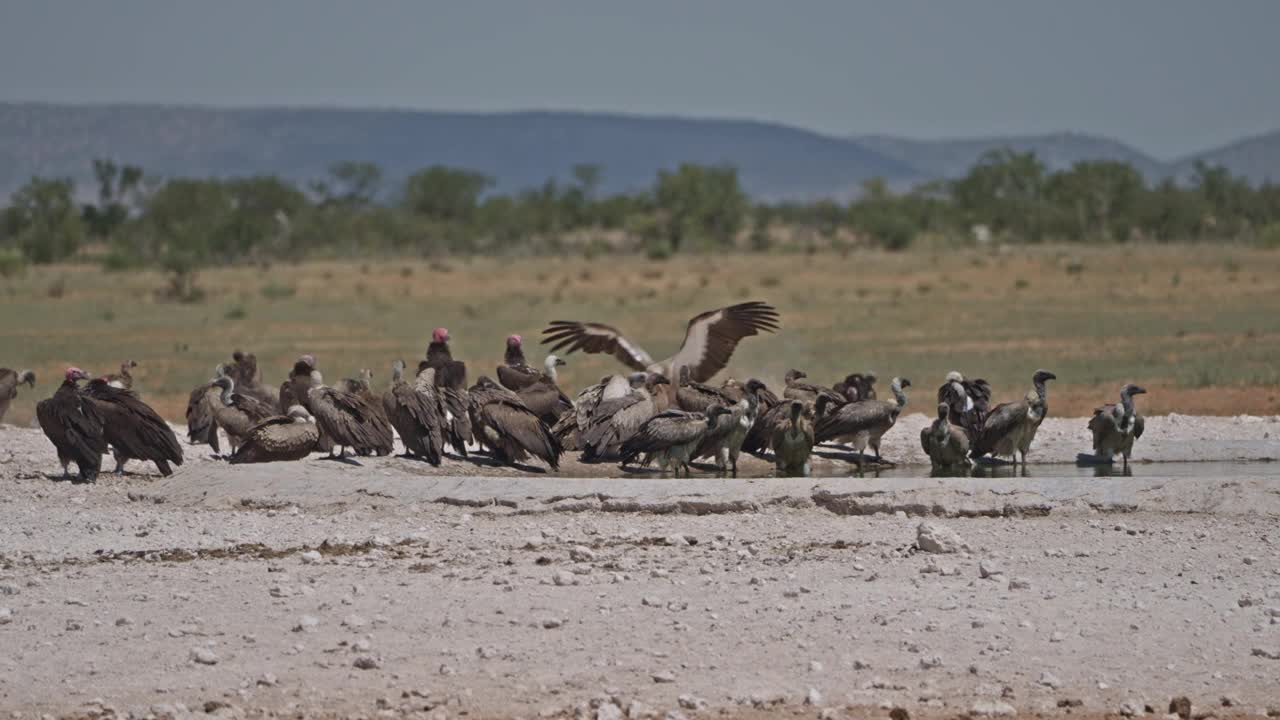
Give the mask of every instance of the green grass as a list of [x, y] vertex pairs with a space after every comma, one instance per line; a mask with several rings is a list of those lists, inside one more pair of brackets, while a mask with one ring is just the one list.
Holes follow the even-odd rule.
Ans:
[[[94, 267], [36, 267], [0, 281], [0, 366], [35, 368], [41, 381], [34, 392], [22, 392], [6, 422], [29, 423], [36, 398], [48, 396], [67, 364], [104, 374], [128, 358], [140, 362], [135, 374], [144, 397], [171, 418], [180, 418], [187, 393], [238, 347], [256, 352], [268, 383], [279, 383], [296, 355], [313, 352], [331, 380], [370, 366], [379, 384], [387, 379], [391, 361], [421, 357], [433, 326], [449, 326], [457, 355], [468, 362], [471, 378], [493, 373], [508, 333], [524, 334], [535, 361], [542, 357], [535, 340], [548, 320], [596, 320], [614, 324], [660, 359], [678, 348], [687, 319], [696, 312], [757, 297], [779, 308], [784, 328], [774, 337], [748, 339], [739, 347], [728, 373], [777, 383], [790, 366], [828, 383], [851, 371], [875, 370], [885, 384], [895, 374], [913, 379], [918, 409], [926, 407], [947, 369], [990, 379], [1000, 400], [1022, 396], [1036, 367], [1050, 368], [1060, 376], [1051, 401], [1055, 414], [1084, 414], [1129, 380], [1147, 385], [1146, 411], [1223, 414], [1280, 412], [1276, 356], [1280, 358], [1280, 253], [1239, 248], [1128, 246], [1120, 248], [1032, 248], [992, 251], [706, 256], [680, 256], [660, 262], [639, 257], [467, 259], [314, 263], [203, 271], [195, 282], [206, 294], [200, 303], [163, 301], [167, 278], [159, 272], [105, 273]], [[561, 379], [571, 391], [621, 368], [611, 357], [573, 355]]]

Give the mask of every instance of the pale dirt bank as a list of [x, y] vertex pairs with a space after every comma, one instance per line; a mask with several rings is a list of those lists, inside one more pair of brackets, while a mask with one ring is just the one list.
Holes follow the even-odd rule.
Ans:
[[[1273, 463], [1257, 463], [1200, 475], [1158, 464], [1136, 465], [1132, 477], [1092, 478], [1068, 466], [1032, 466], [1031, 477], [927, 478], [919, 468], [908, 476], [748, 480], [521, 476], [455, 461], [438, 470], [405, 459], [370, 459], [360, 468], [316, 460], [280, 466], [230, 467], [191, 447], [189, 463], [168, 481], [144, 473], [83, 486], [46, 479], [60, 469], [40, 432], [0, 427], [0, 709], [22, 716], [95, 712], [97, 698], [121, 715], [308, 715], [640, 718], [682, 715], [888, 717], [887, 707], [904, 707], [916, 718], [999, 713], [1099, 716], [1150, 707], [1162, 716], [1175, 696], [1188, 696], [1196, 713], [1261, 715], [1280, 704], [1280, 484]], [[1151, 420], [1138, 457], [1227, 460], [1280, 457], [1273, 419], [1176, 418]], [[1067, 462], [1082, 450], [1083, 420], [1049, 420], [1031, 458]], [[958, 552], [935, 555], [914, 548], [922, 520], [959, 534]], [[911, 460], [923, 416], [916, 415], [886, 439], [885, 457]]]

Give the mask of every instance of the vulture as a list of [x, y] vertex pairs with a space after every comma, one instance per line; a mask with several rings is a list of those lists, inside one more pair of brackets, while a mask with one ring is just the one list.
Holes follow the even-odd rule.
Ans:
[[[368, 405], [372, 412], [381, 416], [380, 425], [390, 426], [390, 420], [382, 399], [374, 395], [372, 388], [373, 373], [371, 369], [363, 368], [357, 373], [357, 378], [345, 378], [338, 381], [333, 387], [338, 390], [358, 396]], [[373, 447], [361, 447], [356, 449], [356, 453], [361, 456], [366, 456], [375, 452]], [[332, 447], [327, 448], [331, 451]]]
[[1126, 470], [1134, 441], [1142, 436], [1145, 424], [1143, 417], [1136, 412], [1133, 400], [1134, 395], [1147, 393], [1146, 389], [1131, 383], [1123, 386], [1120, 391], [1120, 404], [1106, 404], [1096, 409], [1088, 425], [1093, 437], [1093, 447], [1096, 460], [1108, 463], [1112, 462], [1114, 455], [1118, 453], [1123, 456], [1123, 466]]
[[229, 462], [233, 464], [278, 462], [302, 460], [318, 448], [320, 431], [305, 408], [295, 404], [286, 415], [275, 415], [250, 427], [237, 450], [231, 455]]
[[516, 391], [525, 405], [550, 427], [556, 424], [563, 415], [571, 414], [574, 408], [573, 402], [562, 392], [557, 383], [558, 376], [556, 367], [565, 365], [565, 361], [554, 355], [548, 355], [545, 361], [545, 372], [539, 373], [536, 378]]
[[[785, 416], [787, 410], [783, 409], [790, 402], [781, 400], [761, 382], [757, 380], [758, 385], [752, 385], [757, 388], [755, 393], [759, 406], [756, 420], [744, 439], [742, 450], [754, 454], [761, 454], [769, 445], [773, 429]], [[821, 401], [822, 405], [826, 403], [825, 399]], [[812, 407], [806, 403], [806, 408]]]
[[[669, 383], [664, 376], [637, 371], [628, 377], [629, 391], [625, 396], [602, 400], [595, 408], [589, 425], [580, 429], [582, 441], [582, 461], [587, 462], [619, 459], [623, 443], [640, 428], [643, 423], [658, 412], [650, 388]], [[605, 388], [605, 392], [610, 391], [611, 381]]]
[[311, 386], [311, 372], [317, 369], [315, 356], [310, 354], [304, 354], [297, 359], [286, 380], [281, 384], [278, 396], [278, 404], [280, 413], [287, 415], [291, 407], [299, 404], [310, 412], [309, 393]]
[[629, 463], [636, 462], [642, 454], [646, 456], [645, 463], [655, 462], [662, 471], [673, 470], [677, 476], [683, 467], [687, 478], [690, 473], [689, 464], [697, 448], [715, 428], [718, 419], [731, 412], [723, 406], [713, 405], [704, 413], [670, 409], [648, 419], [621, 446], [621, 457], [623, 468]]
[[507, 464], [515, 464], [532, 456], [544, 461], [552, 470], [557, 469], [563, 450], [544, 422], [520, 400], [519, 396], [482, 375], [473, 387], [469, 389], [473, 431], [478, 442], [489, 449], [495, 459]]
[[251, 397], [235, 393], [235, 381], [223, 372], [223, 367], [219, 366], [218, 371], [219, 375], [206, 387], [205, 402], [216, 426], [211, 432], [216, 432], [216, 427], [223, 429], [227, 434], [232, 453], [236, 450], [251, 427], [260, 422], [276, 415], [275, 409]]
[[30, 370], [15, 371], [8, 368], [0, 368], [0, 422], [2, 422], [12, 400], [17, 397], [17, 387], [23, 383], [27, 383], [33, 390], [35, 383], [35, 373]]
[[[232, 353], [233, 364], [226, 368], [226, 372], [236, 383], [237, 392], [243, 395], [249, 395], [262, 402], [274, 406], [280, 406], [279, 395], [262, 384], [256, 356], [252, 353], [246, 353], [238, 349]], [[281, 411], [287, 415], [288, 407], [281, 407]]]
[[527, 363], [522, 349], [522, 337], [518, 334], [511, 334], [506, 340], [503, 365], [498, 366], [497, 371], [498, 382], [507, 389], [517, 392], [540, 379], [541, 372]]
[[434, 466], [440, 466], [443, 457], [444, 437], [440, 395], [434, 384], [434, 370], [428, 367], [422, 371], [422, 382], [415, 385], [408, 384], [402, 377], [407, 364], [402, 360], [396, 360], [393, 365], [391, 385], [381, 398], [385, 414], [405, 445], [406, 455], [422, 458]]
[[77, 382], [88, 378], [87, 373], [77, 367], [67, 368], [64, 381], [53, 396], [38, 403], [36, 409], [37, 418], [44, 433], [55, 447], [65, 476], [70, 477], [68, 467], [71, 462], [77, 463], [79, 480], [91, 482], [96, 481], [101, 465], [101, 456], [107, 452], [107, 442], [104, 436], [103, 419], [99, 414], [95, 404], [78, 389]]
[[773, 425], [768, 443], [774, 456], [775, 468], [779, 476], [809, 476], [811, 472], [810, 457], [815, 441], [813, 410], [800, 401], [792, 400], [782, 405], [785, 416]]
[[1046, 381], [1056, 379], [1056, 375], [1046, 370], [1038, 370], [1033, 376], [1033, 389], [1027, 392], [1022, 401], [1001, 404], [991, 409], [984, 419], [980, 430], [971, 440], [970, 458], [977, 459], [988, 454], [997, 457], [1010, 457], [1017, 464], [1019, 452], [1025, 469], [1026, 457], [1037, 430], [1048, 411]]
[[[729, 406], [738, 401], [733, 400], [722, 390], [691, 380], [691, 370], [687, 365], [679, 368], [679, 383], [675, 394], [676, 404], [679, 409], [689, 412], [704, 412], [713, 405]], [[742, 395], [746, 395], [745, 389]]]
[[111, 387], [119, 389], [131, 390], [133, 386], [133, 378], [131, 372], [132, 368], [137, 368], [138, 364], [134, 359], [120, 363], [119, 373], [111, 374], [107, 375], [105, 379]]
[[631, 390], [627, 376], [605, 376], [599, 383], [587, 387], [580, 391], [574, 403], [574, 411], [563, 414], [552, 427], [552, 433], [566, 450], [583, 450], [582, 431], [590, 426], [596, 410], [602, 401], [627, 396]]
[[792, 369], [787, 371], [784, 377], [785, 389], [783, 394], [785, 399], [802, 401], [811, 404], [816, 404], [818, 397], [826, 397], [828, 403], [839, 406], [846, 402], [846, 398], [830, 389], [805, 382], [802, 379], [808, 376], [800, 370]]
[[113, 450], [117, 464], [114, 472], [123, 475], [126, 462], [131, 459], [153, 462], [162, 475], [168, 477], [173, 473], [170, 463], [181, 466], [183, 462], [183, 453], [177, 438], [170, 426], [149, 406], [130, 390], [116, 387], [106, 377], [90, 381], [85, 391], [87, 398], [103, 421], [103, 436]]
[[922, 448], [929, 458], [934, 469], [943, 469], [969, 466], [970, 462], [967, 456], [970, 448], [969, 434], [949, 421], [952, 406], [946, 402], [939, 402], [938, 407], [938, 418], [929, 426], [922, 429], [920, 437]]
[[433, 330], [432, 339], [427, 348], [425, 360], [419, 364], [418, 372], [426, 367], [430, 367], [436, 370], [435, 381], [438, 386], [451, 387], [465, 389], [466, 379], [466, 367], [464, 363], [453, 359], [449, 344], [451, 337], [447, 329], [439, 326]]
[[654, 362], [649, 354], [615, 328], [601, 323], [568, 321], [553, 321], [543, 332], [543, 344], [550, 344], [552, 352], [564, 351], [566, 355], [579, 350], [589, 353], [609, 353], [634, 370], [660, 374], [667, 378], [679, 378], [680, 367], [689, 367], [691, 381], [706, 382], [726, 366], [738, 343], [744, 338], [779, 329], [779, 317], [775, 308], [763, 302], [751, 301], [702, 313], [689, 320], [682, 345], [675, 355], [660, 362]]
[[322, 435], [330, 439], [340, 453], [335, 457], [331, 448], [329, 458], [344, 459], [348, 447], [360, 454], [376, 453], [381, 456], [390, 455], [394, 450], [394, 432], [379, 403], [373, 400], [371, 395], [348, 392], [332, 387], [324, 386], [321, 371], [313, 370], [311, 374], [311, 388], [308, 395], [311, 412]]
[[874, 384], [877, 378], [874, 373], [869, 372], [865, 373], [853, 373], [848, 375], [842, 380], [833, 385], [832, 390], [842, 398], [842, 402], [854, 402], [861, 400], [876, 399]]
[[216, 456], [221, 454], [218, 432], [218, 427], [209, 402], [205, 399], [214, 382], [220, 375], [222, 365], [215, 369], [215, 377], [208, 382], [195, 388], [190, 393], [185, 415], [188, 431], [188, 440], [190, 444], [209, 444]]
[[937, 402], [948, 405], [948, 419], [950, 424], [959, 426], [972, 437], [980, 431], [985, 417], [990, 408], [991, 390], [990, 385], [983, 379], [968, 380], [959, 371], [952, 371], [947, 374], [944, 384], [938, 389]]
[[912, 384], [908, 379], [894, 377], [890, 385], [895, 399], [891, 401], [865, 400], [846, 404], [820, 417], [815, 426], [815, 437], [818, 442], [847, 438], [858, 454], [857, 462], [861, 467], [863, 450], [869, 445], [874, 452], [876, 461], [881, 463], [880, 446], [881, 438], [895, 423], [907, 401], [904, 389]]
[[755, 424], [760, 406], [755, 392], [764, 385], [755, 379], [749, 381], [743, 398], [727, 407], [728, 413], [716, 418], [711, 430], [695, 450], [693, 458], [713, 457], [717, 467], [722, 471], [731, 470], [736, 477], [737, 471], [737, 461], [747, 434]]

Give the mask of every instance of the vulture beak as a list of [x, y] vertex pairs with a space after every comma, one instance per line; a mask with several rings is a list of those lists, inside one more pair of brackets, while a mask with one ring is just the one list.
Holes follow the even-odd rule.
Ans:
[[903, 388], [910, 387], [911, 385], [911, 381], [903, 377], [900, 382], [900, 386]]
[[558, 366], [566, 366], [567, 362], [562, 358], [556, 356], [555, 365]]
[[1132, 386], [1131, 390], [1131, 394], [1146, 394], [1147, 390], [1145, 388], [1138, 386]]

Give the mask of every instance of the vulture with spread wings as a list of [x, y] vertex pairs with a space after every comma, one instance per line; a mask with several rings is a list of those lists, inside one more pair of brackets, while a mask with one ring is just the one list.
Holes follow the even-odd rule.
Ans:
[[738, 343], [744, 338], [756, 335], [762, 331], [773, 332], [779, 328], [779, 317], [775, 308], [761, 301], [752, 301], [701, 313], [689, 321], [683, 343], [676, 355], [656, 363], [645, 350], [611, 326], [594, 322], [553, 321], [543, 332], [543, 343], [552, 345], [551, 352], [569, 354], [579, 350], [589, 353], [608, 353], [635, 370], [661, 374], [668, 378], [680, 378], [680, 368], [688, 367], [691, 382], [705, 383], [726, 366]]

